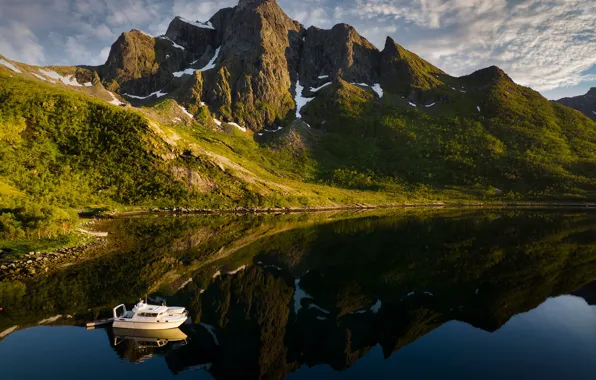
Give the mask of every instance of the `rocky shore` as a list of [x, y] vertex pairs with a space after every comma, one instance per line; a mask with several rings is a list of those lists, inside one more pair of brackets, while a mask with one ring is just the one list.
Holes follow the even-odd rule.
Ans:
[[499, 201], [485, 201], [455, 202], [451, 203], [438, 201], [440, 202], [416, 203], [382, 204], [377, 205], [361, 204], [330, 206], [298, 207], [285, 207], [251, 208], [238, 207], [227, 209], [211, 209], [179, 207], [171, 207], [140, 209], [133, 211], [111, 211], [94, 215], [98, 218], [114, 218], [120, 216], [124, 216], [148, 214], [154, 213], [187, 214], [268, 214], [308, 213], [330, 211], [352, 211], [382, 209], [429, 208], [549, 208], [592, 209], [596, 208], [596, 203], [590, 202], [534, 202], [530, 201], [526, 202], [518, 201], [507, 202]]
[[22, 257], [0, 261], [0, 281], [9, 281], [29, 279], [53, 272], [61, 266], [65, 264], [75, 262], [84, 257], [91, 248], [95, 248], [106, 244], [108, 238], [102, 237], [97, 237], [92, 241], [76, 247], [58, 249], [52, 252], [29, 252]]
[[442, 202], [435, 202], [433, 203], [407, 204], [384, 204], [378, 205], [360, 204], [332, 206], [296, 207], [280, 207], [258, 208], [250, 208], [238, 207], [227, 209], [208, 209], [198, 208], [172, 207], [141, 209], [133, 211], [113, 211], [95, 215], [95, 217], [102, 218], [113, 218], [119, 216], [123, 216], [140, 214], [159, 213], [190, 214], [251, 214], [308, 213], [330, 211], [355, 210], [353, 211], [365, 210], [401, 208], [444, 207], [447, 205]]

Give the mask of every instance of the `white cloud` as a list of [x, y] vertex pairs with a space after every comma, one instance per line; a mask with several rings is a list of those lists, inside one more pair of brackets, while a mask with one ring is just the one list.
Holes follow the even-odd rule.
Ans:
[[[351, 24], [377, 47], [382, 48], [387, 34], [392, 36], [396, 41], [453, 75], [464, 75], [480, 68], [495, 64], [503, 68], [514, 80], [542, 91], [578, 84], [596, 78], [582, 73], [596, 64], [596, 1], [589, 0], [358, 0], [277, 0], [289, 16], [301, 22], [307, 27], [313, 25], [327, 29], [340, 22]], [[0, 0], [0, 53], [10, 58], [35, 64], [61, 64], [72, 63], [85, 64], [104, 63], [110, 46], [121, 33], [137, 27], [154, 35], [164, 34], [172, 18], [177, 15], [194, 20], [207, 20], [221, 7], [235, 6], [236, 0]]]
[[17, 21], [13, 21], [5, 25], [0, 25], [0, 53], [11, 59], [30, 64], [39, 65], [43, 65], [46, 59], [44, 49], [39, 43], [33, 32], [25, 25]]
[[102, 48], [98, 56], [98, 61], [102, 64], [106, 62], [111, 48], [110, 46], [105, 46], [107, 47]]
[[147, 0], [122, 0], [117, 3], [109, 7], [109, 12], [106, 19], [107, 23], [116, 26], [124, 25], [133, 27], [146, 24], [161, 19], [161, 7], [158, 2]]
[[[596, 3], [579, 0], [553, 0], [542, 2], [523, 0], [514, 5], [503, 0], [417, 0], [413, 1], [391, 0], [355, 0], [356, 7], [352, 11], [352, 16], [363, 22], [382, 17], [389, 18], [417, 28], [419, 36], [413, 36], [407, 43], [411, 49], [434, 62], [447, 71], [456, 75], [466, 74], [476, 69], [494, 64], [499, 65], [518, 82], [542, 91], [564, 86], [572, 86], [595, 77], [581, 74], [596, 64], [596, 38], [593, 31], [596, 27]], [[373, 36], [379, 33], [375, 28], [367, 30]]]
[[174, 0], [172, 8], [172, 16], [180, 16], [193, 21], [205, 21], [212, 17], [218, 10], [227, 7], [231, 7], [237, 4], [236, 0], [201, 1], [186, 0]]

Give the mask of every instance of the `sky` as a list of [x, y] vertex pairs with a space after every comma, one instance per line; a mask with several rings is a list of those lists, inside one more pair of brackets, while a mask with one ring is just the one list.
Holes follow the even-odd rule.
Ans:
[[[583, 94], [596, 85], [596, 0], [299, 0], [277, 0], [287, 14], [307, 27], [313, 25], [327, 29], [338, 23], [349, 23], [381, 50], [387, 36], [454, 76], [465, 75], [484, 67], [495, 65], [506, 71], [514, 81], [537, 90], [550, 99]], [[206, 21], [220, 8], [237, 5], [237, 0], [0, 0], [0, 53], [11, 59], [30, 64], [45, 65], [101, 64], [105, 62], [111, 45], [121, 33], [136, 28], [154, 35], [164, 34], [170, 21], [177, 15], [193, 20]]]

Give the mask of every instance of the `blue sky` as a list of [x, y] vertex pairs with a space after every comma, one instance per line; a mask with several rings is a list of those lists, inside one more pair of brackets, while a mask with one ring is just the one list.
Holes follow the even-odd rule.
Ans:
[[[501, 67], [518, 83], [532, 87], [551, 99], [582, 94], [596, 84], [596, 0], [342, 0], [277, 0], [281, 7], [293, 18], [308, 26], [315, 25], [326, 29], [342, 21], [352, 25], [381, 50], [387, 35], [452, 75], [464, 75], [480, 68], [495, 65]], [[1, 0], [0, 15], [0, 53], [11, 59], [37, 65], [100, 64], [105, 61], [111, 45], [122, 32], [137, 28], [155, 35], [163, 34], [172, 18], [177, 15], [194, 20], [207, 20], [220, 8], [236, 5], [237, 0]]]

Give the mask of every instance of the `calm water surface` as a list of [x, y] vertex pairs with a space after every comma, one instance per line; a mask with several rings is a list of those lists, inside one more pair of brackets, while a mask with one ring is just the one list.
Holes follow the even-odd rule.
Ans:
[[[0, 379], [95, 379], [137, 377], [192, 379], [277, 378], [304, 379], [375, 378], [532, 379], [536, 378], [593, 379], [596, 368], [596, 268], [596, 214], [571, 211], [415, 211], [266, 216], [144, 217], [101, 222], [96, 229], [110, 231], [111, 243], [93, 259], [69, 267], [53, 275], [26, 282], [0, 282]], [[113, 306], [123, 302], [131, 304], [146, 294], [157, 300], [188, 307], [192, 320], [178, 330], [150, 333], [104, 328], [87, 331], [81, 326], [87, 320], [109, 315]]]

